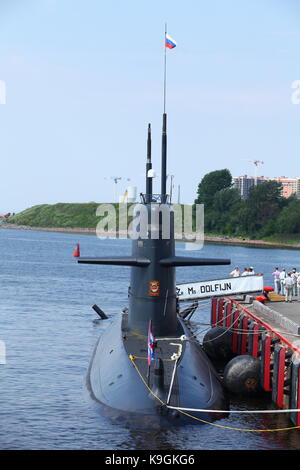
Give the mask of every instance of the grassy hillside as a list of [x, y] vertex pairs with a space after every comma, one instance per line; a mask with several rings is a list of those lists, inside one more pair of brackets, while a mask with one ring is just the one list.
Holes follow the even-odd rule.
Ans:
[[[18, 225], [32, 227], [51, 228], [96, 229], [97, 225], [100, 221], [101, 217], [96, 215], [96, 211], [100, 203], [92, 202], [87, 203], [60, 203], [52, 205], [45, 204], [34, 206], [14, 215], [5, 220], [5, 222]], [[300, 234], [273, 234], [272, 236], [262, 237], [262, 240], [269, 242], [281, 244], [287, 244], [291, 246], [300, 244]], [[113, 204], [116, 211], [116, 222], [118, 228], [118, 216], [119, 204]], [[223, 235], [219, 233], [206, 232], [206, 236], [211, 236], [216, 237]], [[128, 216], [128, 223], [133, 219]], [[251, 239], [253, 237], [247, 237]]]
[[[52, 205], [48, 205], [46, 204], [34, 206], [10, 217], [6, 221], [7, 223], [32, 227], [57, 228], [86, 228], [95, 229], [102, 217], [96, 215], [96, 211], [100, 204], [95, 202], [88, 203], [60, 203]], [[115, 207], [116, 227], [118, 230], [119, 214], [119, 204], [111, 204]], [[109, 221], [106, 213], [105, 216], [105, 222], [107, 222], [114, 227], [114, 215], [110, 216]], [[128, 215], [128, 223], [132, 222], [132, 217]], [[176, 214], [175, 216], [175, 221], [180, 220]], [[128, 211], [132, 204], [128, 204]], [[178, 226], [180, 227], [180, 222]]]
[[16, 214], [8, 219], [7, 222], [14, 224], [36, 227], [50, 227], [56, 228], [60, 227], [77, 228], [95, 228], [100, 219], [101, 218], [96, 216], [96, 210], [99, 204], [95, 202], [88, 203], [60, 203], [52, 205], [45, 204], [34, 206], [21, 212]]

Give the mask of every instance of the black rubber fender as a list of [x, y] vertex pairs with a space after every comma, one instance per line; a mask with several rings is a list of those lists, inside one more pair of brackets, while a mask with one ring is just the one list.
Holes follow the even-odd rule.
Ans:
[[223, 377], [223, 386], [231, 393], [244, 395], [248, 396], [261, 394], [263, 391], [260, 384], [261, 374], [261, 365], [260, 360], [249, 355], [240, 355], [230, 360], [225, 367]]
[[203, 339], [202, 345], [204, 350], [209, 357], [213, 361], [221, 361], [225, 363], [232, 359], [235, 355], [232, 351], [232, 332], [226, 328], [218, 326], [210, 329], [205, 335]]

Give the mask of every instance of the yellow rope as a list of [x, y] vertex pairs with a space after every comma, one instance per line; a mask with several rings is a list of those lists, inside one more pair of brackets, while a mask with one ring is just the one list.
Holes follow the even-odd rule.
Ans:
[[154, 397], [163, 405], [165, 405], [165, 404], [150, 388], [146, 382], [144, 378], [137, 367], [134, 361], [135, 358], [136, 357], [130, 354], [129, 357], [138, 374], [143, 382], [145, 386]]
[[[237, 428], [225, 426], [207, 421], [196, 417], [182, 410], [178, 409], [179, 412], [188, 417], [206, 424], [224, 429], [232, 430], [236, 431], [253, 432], [275, 432], [291, 430], [300, 428], [300, 426], [288, 427], [289, 428], [266, 429], [253, 429]], [[148, 390], [162, 405], [167, 406], [150, 388], [139, 370], [136, 365], [134, 361], [137, 357], [130, 354], [129, 357], [132, 363], [141, 379], [145, 386]]]
[[[133, 355], [129, 355], [130, 359], [132, 358], [133, 360], [135, 359], [139, 359], [146, 360], [149, 358], [147, 357], [137, 356]], [[161, 360], [166, 361], [172, 361], [170, 362], [174, 361], [173, 359], [169, 358], [165, 358]]]

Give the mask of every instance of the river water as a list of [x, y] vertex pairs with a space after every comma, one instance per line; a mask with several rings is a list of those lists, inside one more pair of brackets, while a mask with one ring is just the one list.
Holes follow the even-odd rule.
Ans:
[[[130, 450], [146, 449], [209, 450], [225, 450], [300, 449], [300, 430], [265, 432], [259, 430], [292, 427], [291, 423], [285, 414], [275, 415], [231, 415], [217, 422], [221, 427], [210, 425], [198, 425], [166, 430], [135, 429], [101, 416], [97, 408], [90, 398], [85, 386], [85, 378], [90, 358], [96, 342], [113, 317], [127, 305], [127, 291], [129, 280], [129, 267], [78, 265], [73, 257], [74, 244], [80, 242], [82, 256], [121, 255], [130, 254], [131, 245], [130, 240], [99, 239], [95, 236], [20, 230], [2, 229], [0, 235], [0, 339], [6, 345], [6, 364], [0, 365], [0, 449], [75, 449]], [[254, 248], [220, 245], [206, 245], [201, 252], [201, 256], [230, 258], [233, 266], [177, 268], [177, 282], [184, 282], [227, 277], [235, 264], [241, 268], [252, 265], [256, 271], [265, 273], [265, 284], [272, 285], [271, 273], [275, 266], [291, 268], [300, 261], [295, 250]], [[271, 405], [264, 399], [256, 399], [249, 402], [238, 401], [231, 403], [234, 409], [264, 409]], [[210, 316], [207, 301], [194, 318], [203, 335]], [[110, 318], [101, 322], [91, 306], [97, 303]], [[177, 254], [185, 255], [185, 243], [177, 243]], [[242, 431], [243, 428], [260, 431]]]

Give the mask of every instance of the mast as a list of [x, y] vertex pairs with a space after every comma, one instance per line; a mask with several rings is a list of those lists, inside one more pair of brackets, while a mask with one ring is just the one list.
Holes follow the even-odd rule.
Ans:
[[147, 203], [151, 203], [152, 199], [152, 176], [149, 176], [149, 172], [152, 168], [151, 153], [151, 124], [148, 124], [148, 130], [147, 147], [147, 151], [146, 172], [146, 201]]
[[166, 111], [166, 83], [167, 61], [166, 48], [167, 50], [166, 43], [167, 29], [167, 25], [165, 22], [165, 28], [164, 45], [164, 103], [163, 112], [165, 115]]
[[162, 148], [161, 169], [161, 201], [162, 203], [166, 203], [167, 196], [166, 192], [167, 170], [167, 115], [165, 112], [163, 115], [162, 137]]
[[164, 46], [164, 81], [163, 104], [163, 114], [162, 137], [162, 147], [161, 170], [161, 202], [166, 204], [166, 199], [167, 197], [166, 192], [167, 170], [167, 125], [166, 102], [166, 84], [167, 64], [166, 43], [167, 29], [167, 25], [165, 22]]

